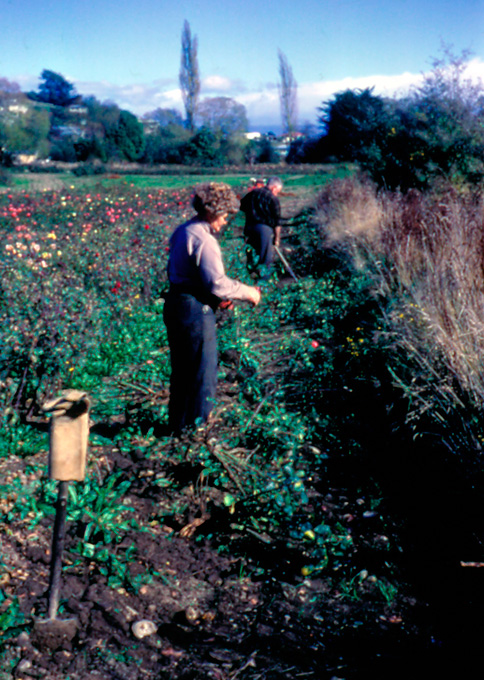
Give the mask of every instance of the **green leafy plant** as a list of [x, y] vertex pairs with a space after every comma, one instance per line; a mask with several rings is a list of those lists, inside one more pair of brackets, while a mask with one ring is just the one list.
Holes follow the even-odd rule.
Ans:
[[131, 485], [130, 480], [122, 479], [122, 473], [114, 473], [106, 478], [102, 484], [98, 482], [95, 475], [91, 474], [84, 483], [69, 487], [69, 494], [70, 502], [68, 513], [68, 519], [73, 522], [81, 522], [83, 527], [80, 550], [82, 554], [89, 556], [93, 555], [95, 543], [106, 543], [117, 542], [131, 527], [135, 526], [134, 521], [125, 517], [135, 510], [124, 502], [125, 496]]

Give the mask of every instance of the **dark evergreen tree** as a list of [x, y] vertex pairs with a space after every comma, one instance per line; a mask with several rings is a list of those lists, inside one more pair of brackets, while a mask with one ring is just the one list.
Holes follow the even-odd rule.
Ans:
[[145, 147], [145, 139], [142, 125], [132, 113], [123, 110], [120, 112], [118, 124], [112, 133], [114, 141], [122, 156], [129, 161], [136, 161], [140, 159], [143, 154]]
[[79, 95], [76, 93], [75, 86], [67, 81], [62, 75], [44, 68], [40, 76], [41, 82], [39, 86], [38, 92], [28, 92], [29, 98], [56, 106], [63, 107], [67, 106], [79, 100]]

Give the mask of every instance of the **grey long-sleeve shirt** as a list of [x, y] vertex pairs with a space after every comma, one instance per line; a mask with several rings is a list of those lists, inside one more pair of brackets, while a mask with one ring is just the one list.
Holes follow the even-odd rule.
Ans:
[[211, 231], [209, 223], [201, 221], [197, 216], [176, 228], [170, 239], [170, 255], [168, 265], [168, 277], [171, 284], [189, 287], [195, 290], [199, 289], [204, 292], [215, 296], [223, 300], [249, 300], [249, 286], [228, 277], [225, 273], [220, 246]]

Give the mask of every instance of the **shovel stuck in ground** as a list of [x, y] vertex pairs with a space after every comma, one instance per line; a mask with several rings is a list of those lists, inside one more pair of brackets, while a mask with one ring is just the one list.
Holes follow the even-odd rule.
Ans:
[[58, 648], [75, 637], [79, 626], [77, 618], [63, 619], [57, 618], [60, 595], [62, 564], [62, 557], [64, 546], [69, 481], [80, 481], [84, 480], [89, 426], [88, 416], [90, 403], [86, 393], [75, 390], [68, 390], [59, 398], [44, 404], [44, 411], [52, 413], [50, 426], [49, 465], [49, 478], [59, 481], [52, 545], [48, 599], [48, 619], [37, 619], [34, 628], [37, 639], [52, 648]]
[[48, 647], [55, 648], [61, 647], [64, 642], [70, 642], [75, 636], [79, 627], [78, 621], [75, 617], [67, 619], [58, 619], [57, 615], [59, 603], [62, 565], [62, 555], [64, 546], [68, 488], [69, 482], [61, 481], [58, 488], [58, 494], [52, 544], [49, 587], [48, 596], [48, 619], [36, 619], [35, 626], [36, 637], [42, 640]]

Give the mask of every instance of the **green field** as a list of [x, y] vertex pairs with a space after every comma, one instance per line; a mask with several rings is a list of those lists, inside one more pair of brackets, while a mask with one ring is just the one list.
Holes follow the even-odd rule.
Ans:
[[301, 168], [285, 166], [266, 168], [254, 167], [251, 171], [237, 172], [229, 170], [223, 173], [204, 172], [184, 174], [177, 171], [172, 173], [168, 171], [158, 174], [148, 173], [123, 174], [107, 171], [103, 174], [85, 175], [77, 175], [72, 172], [46, 172], [14, 171], [9, 174], [8, 184], [2, 189], [57, 190], [64, 188], [77, 189], [91, 189], [95, 187], [110, 188], [120, 186], [131, 186], [136, 188], [159, 189], [178, 189], [192, 186], [205, 181], [223, 181], [233, 186], [249, 185], [252, 177], [265, 177], [275, 174], [281, 177], [286, 188], [295, 189], [315, 189], [331, 179], [345, 176], [353, 171], [352, 167], [344, 164], [308, 167]]

